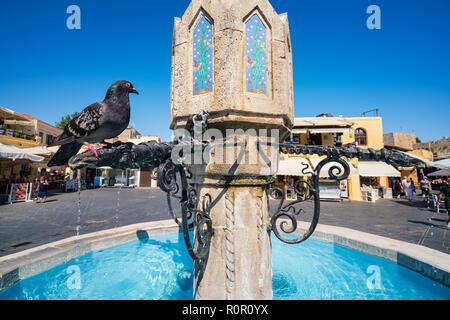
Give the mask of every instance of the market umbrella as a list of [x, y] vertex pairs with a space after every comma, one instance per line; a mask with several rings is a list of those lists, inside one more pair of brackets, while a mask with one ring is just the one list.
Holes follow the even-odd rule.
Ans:
[[426, 175], [429, 177], [447, 177], [445, 176], [449, 177], [450, 175], [450, 170], [447, 170], [443, 169], [445, 170], [440, 170]]
[[36, 155], [45, 155], [43, 156], [52, 155], [56, 153], [56, 152], [48, 148], [40, 146], [36, 147], [35, 147], [20, 149], [23, 152]]
[[447, 170], [450, 170], [450, 158], [446, 159], [433, 162], [433, 164], [435, 167]]
[[21, 159], [25, 159], [38, 162], [44, 160], [44, 157], [33, 154], [32, 153], [24, 152], [24, 149], [21, 149], [11, 145], [5, 144], [0, 143], [0, 158], [13, 159], [11, 160]]

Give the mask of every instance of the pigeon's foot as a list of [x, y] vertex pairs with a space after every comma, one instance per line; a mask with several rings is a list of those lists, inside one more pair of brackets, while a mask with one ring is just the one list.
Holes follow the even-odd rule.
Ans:
[[88, 143], [86, 143], [87, 148], [84, 152], [84, 153], [89, 151], [91, 150], [94, 154], [97, 158], [98, 156], [97, 150], [98, 150], [102, 148], [103, 147], [95, 147]]

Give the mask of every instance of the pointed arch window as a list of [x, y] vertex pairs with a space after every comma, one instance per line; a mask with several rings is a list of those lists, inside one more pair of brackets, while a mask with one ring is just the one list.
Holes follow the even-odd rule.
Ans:
[[246, 39], [246, 44], [245, 48], [246, 52], [246, 84], [247, 92], [267, 94], [267, 29], [257, 14], [255, 14], [245, 23]]
[[213, 46], [212, 25], [210, 21], [203, 16], [202, 15], [193, 31], [193, 94], [196, 95], [212, 92], [213, 88]]

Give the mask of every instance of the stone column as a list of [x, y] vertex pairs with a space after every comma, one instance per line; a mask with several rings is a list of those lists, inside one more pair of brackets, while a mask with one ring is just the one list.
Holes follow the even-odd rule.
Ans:
[[[210, 214], [214, 231], [207, 259], [195, 261], [195, 277], [194, 290], [196, 299], [272, 299], [272, 268], [268, 205], [266, 187], [278, 166], [278, 150], [269, 148], [267, 144], [274, 143], [286, 136], [293, 124], [292, 58], [287, 14], [278, 15], [267, 0], [193, 0], [182, 18], [175, 18], [172, 62], [171, 129], [179, 129], [184, 127], [189, 116], [206, 109], [211, 115], [207, 128], [214, 130], [204, 140], [214, 141], [217, 148], [207, 149], [208, 161], [204, 164], [195, 164], [192, 168], [193, 180], [201, 203], [204, 196], [211, 195]], [[258, 43], [250, 48], [251, 36], [248, 31], [257, 26], [260, 30]], [[263, 48], [263, 55], [250, 55], [251, 48]], [[249, 69], [259, 61], [259, 69]], [[201, 33], [211, 30], [210, 36]], [[207, 28], [201, 29], [202, 20]], [[196, 73], [203, 67], [202, 73]], [[257, 78], [253, 72], [258, 72]]]

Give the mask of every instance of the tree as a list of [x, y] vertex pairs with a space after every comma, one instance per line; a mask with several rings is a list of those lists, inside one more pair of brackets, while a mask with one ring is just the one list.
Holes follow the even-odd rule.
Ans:
[[416, 143], [422, 143], [422, 142], [417, 136], [416, 139]]
[[58, 128], [64, 129], [64, 128], [67, 124], [69, 122], [79, 114], [79, 112], [75, 112], [75, 113], [68, 115], [62, 117], [60, 121], [55, 124]]

